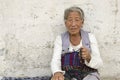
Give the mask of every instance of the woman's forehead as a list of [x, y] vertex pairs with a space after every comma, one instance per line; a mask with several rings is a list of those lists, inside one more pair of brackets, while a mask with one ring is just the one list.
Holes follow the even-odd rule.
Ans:
[[79, 12], [74, 11], [76, 12], [71, 12], [68, 14], [68, 18], [71, 17], [80, 17], [80, 16]]

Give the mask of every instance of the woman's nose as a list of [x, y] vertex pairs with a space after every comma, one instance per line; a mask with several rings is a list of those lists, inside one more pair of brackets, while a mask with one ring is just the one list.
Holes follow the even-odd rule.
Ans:
[[74, 20], [72, 22], [72, 26], [76, 26], [74, 25], [76, 24]]

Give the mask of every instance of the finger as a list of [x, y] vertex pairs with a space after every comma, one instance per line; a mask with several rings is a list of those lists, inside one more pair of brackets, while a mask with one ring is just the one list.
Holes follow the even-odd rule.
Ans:
[[54, 78], [53, 76], [51, 80], [55, 80], [55, 76]]
[[84, 48], [85, 47], [81, 47], [80, 50], [82, 51]]
[[82, 48], [83, 53], [84, 52], [88, 50], [86, 48]]
[[59, 80], [59, 77], [57, 76], [56, 75], [54, 80]]
[[85, 52], [82, 52], [82, 55], [85, 55]]
[[82, 52], [83, 57], [84, 55], [88, 55], [87, 54], [86, 52]]
[[86, 55], [86, 54], [85, 50], [83, 53], [82, 51], [82, 55]]
[[65, 77], [61, 76], [60, 75], [59, 80], [64, 80], [64, 78]]
[[86, 51], [86, 48], [81, 48], [81, 51], [84, 52]]
[[84, 55], [83, 54], [82, 59], [86, 59], [86, 55]]
[[63, 78], [59, 78], [59, 80], [65, 80]]
[[51, 80], [56, 80], [56, 76], [53, 76]]

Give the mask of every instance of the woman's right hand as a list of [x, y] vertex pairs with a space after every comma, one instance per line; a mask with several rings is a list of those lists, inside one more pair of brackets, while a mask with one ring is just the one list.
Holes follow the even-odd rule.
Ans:
[[64, 80], [64, 76], [63, 73], [59, 72], [58, 72], [54, 73], [54, 74], [51, 80]]

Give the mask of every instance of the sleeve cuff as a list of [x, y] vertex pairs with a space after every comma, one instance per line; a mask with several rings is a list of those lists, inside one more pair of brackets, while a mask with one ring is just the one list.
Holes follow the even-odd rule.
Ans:
[[57, 72], [61, 72], [64, 76], [65, 72], [66, 71], [59, 70], [54, 72], [53, 71], [53, 75]]

